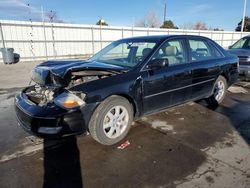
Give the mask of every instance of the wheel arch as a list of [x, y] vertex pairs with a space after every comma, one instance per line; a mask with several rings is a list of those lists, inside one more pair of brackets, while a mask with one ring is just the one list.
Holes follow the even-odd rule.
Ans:
[[115, 93], [117, 94], [113, 94], [107, 97], [107, 98], [113, 96], [119, 96], [124, 98], [127, 99], [132, 106], [133, 110], [133, 117], [137, 117], [136, 116], [138, 112], [138, 108], [137, 104], [133, 98], [129, 95], [124, 93]]
[[[95, 110], [90, 120], [89, 124], [88, 129], [92, 137], [97, 141], [102, 144], [106, 145], [110, 145], [114, 144], [118, 142], [126, 136], [130, 128], [133, 121], [134, 105], [135, 105], [132, 99], [132, 98], [127, 95], [121, 94], [117, 94], [113, 93], [113, 94], [106, 97], [97, 105]], [[129, 118], [128, 127], [122, 134], [117, 137], [113, 138], [108, 138], [108, 137], [104, 135], [103, 131], [100, 131], [100, 127], [102, 119], [107, 111], [105, 111], [105, 110], [110, 109], [109, 107], [113, 105], [112, 102], [114, 100], [119, 101], [123, 101], [123, 104], [129, 108], [131, 109], [129, 113], [131, 118]], [[104, 110], [103, 112], [102, 109], [104, 109]], [[125, 101], [126, 104], [124, 104]]]
[[227, 73], [223, 72], [222, 72], [217, 78], [220, 76], [223, 76], [226, 80], [228, 84], [229, 81], [229, 75]]

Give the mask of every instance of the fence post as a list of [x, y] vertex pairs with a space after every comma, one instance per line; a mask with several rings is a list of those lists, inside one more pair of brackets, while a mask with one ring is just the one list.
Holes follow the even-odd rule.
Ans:
[[42, 18], [41, 16], [42, 20], [43, 25], [42, 23], [44, 38], [44, 44], [45, 52], [46, 60], [48, 60], [47, 44], [46, 35], [45, 24], [44, 13], [43, 6], [41, 6], [41, 10], [42, 16], [41, 14]]
[[30, 22], [30, 29], [31, 29], [29, 34], [30, 38], [30, 51], [32, 55], [31, 59], [32, 57], [35, 62], [35, 60], [36, 56], [35, 58], [34, 48], [34, 44], [33, 46], [34, 40], [33, 42], [34, 36], [33, 23], [31, 19]]
[[91, 29], [92, 37], [92, 55], [96, 54], [95, 53], [94, 40], [94, 29], [92, 25]]
[[124, 28], [122, 26], [122, 40], [124, 37]]
[[100, 23], [100, 38], [101, 50], [102, 48], [102, 25]]
[[54, 33], [53, 23], [51, 23], [51, 27], [52, 37], [52, 41], [53, 51], [53, 55], [56, 60], [56, 53], [55, 46]]
[[3, 32], [2, 27], [2, 23], [0, 21], [0, 30], [2, 42], [3, 48], [7, 47], [5, 45], [5, 44]]
[[234, 42], [234, 32], [232, 32], [232, 35], [231, 46]]
[[224, 34], [224, 32], [220, 33], [222, 34], [221, 41], [221, 46], [223, 47]]
[[45, 54], [47, 61], [48, 59], [48, 55], [47, 46], [47, 42], [46, 35], [45, 24], [43, 20], [43, 26], [44, 40]]
[[[122, 30], [122, 40], [124, 37], [124, 29], [123, 26], [121, 32]], [[122, 57], [124, 54], [124, 45], [122, 45]]]

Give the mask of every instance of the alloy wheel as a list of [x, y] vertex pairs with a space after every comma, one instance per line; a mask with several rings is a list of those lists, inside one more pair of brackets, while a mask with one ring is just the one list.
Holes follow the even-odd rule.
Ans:
[[129, 120], [129, 115], [127, 109], [123, 106], [115, 106], [111, 108], [105, 116], [104, 118], [103, 125], [103, 130], [106, 136], [109, 138], [113, 139], [118, 137], [125, 131], [127, 126], [128, 126]]
[[221, 80], [219, 80], [215, 87], [214, 96], [216, 100], [216, 101], [220, 101], [222, 99], [225, 92], [225, 85], [223, 81]]

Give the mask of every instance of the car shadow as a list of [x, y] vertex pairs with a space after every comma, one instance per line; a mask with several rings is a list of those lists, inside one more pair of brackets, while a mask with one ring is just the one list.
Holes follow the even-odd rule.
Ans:
[[203, 100], [196, 102], [199, 104], [209, 109], [217, 112], [227, 117], [230, 121], [233, 126], [238, 132], [248, 145], [250, 145], [250, 95], [243, 94], [239, 94], [227, 93], [227, 95], [221, 105], [215, 106], [210, 106]]
[[80, 155], [79, 150], [77, 146], [77, 142], [76, 137], [72, 137], [59, 140], [53, 140], [45, 139], [44, 142], [44, 178], [43, 187], [46, 188], [54, 187], [66, 188], [71, 187], [78, 188], [83, 187], [82, 176], [81, 172]]

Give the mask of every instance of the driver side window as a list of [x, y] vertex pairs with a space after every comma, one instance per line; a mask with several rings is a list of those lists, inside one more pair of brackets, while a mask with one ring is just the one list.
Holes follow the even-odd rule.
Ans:
[[155, 54], [153, 57], [153, 59], [167, 59], [170, 67], [171, 66], [186, 63], [187, 61], [187, 56], [185, 52], [184, 44], [184, 40], [180, 39], [175, 39], [177, 40], [173, 40], [165, 42], [162, 46]]

